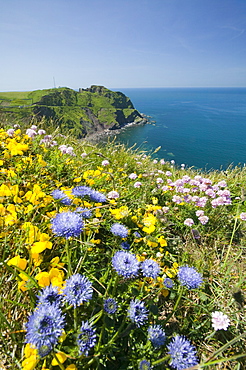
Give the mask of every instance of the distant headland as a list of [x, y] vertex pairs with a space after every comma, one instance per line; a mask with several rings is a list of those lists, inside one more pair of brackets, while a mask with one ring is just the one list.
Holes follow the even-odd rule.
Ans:
[[83, 138], [96, 133], [99, 134], [106, 131], [119, 130], [127, 125], [136, 124], [147, 123], [147, 118], [135, 109], [130, 99], [122, 93], [112, 91], [103, 86], [92, 85], [90, 88], [79, 88], [78, 91], [65, 87], [54, 88], [27, 92], [0, 92], [0, 118], [15, 121], [17, 120], [26, 123], [30, 122], [35, 119], [56, 127], [59, 126], [62, 133], [71, 135], [79, 138]]

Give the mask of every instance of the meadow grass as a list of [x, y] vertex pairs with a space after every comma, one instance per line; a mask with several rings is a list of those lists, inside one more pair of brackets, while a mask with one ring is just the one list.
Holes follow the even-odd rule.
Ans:
[[[46, 134], [35, 127], [28, 131], [24, 128], [13, 127], [5, 121], [0, 131], [1, 153], [0, 212], [1, 238], [0, 261], [0, 369], [55, 369], [186, 369], [215, 369], [244, 370], [246, 354], [245, 306], [246, 236], [246, 167], [231, 167], [224, 171], [203, 172], [153, 158], [150, 153], [126, 147], [111, 140], [101, 145], [60, 135], [58, 130]], [[174, 343], [174, 338], [185, 339], [186, 348]], [[48, 300], [43, 298], [48, 286], [53, 291]], [[212, 321], [215, 312], [219, 312], [221, 319], [217, 324]], [[53, 298], [60, 302], [55, 305]]]

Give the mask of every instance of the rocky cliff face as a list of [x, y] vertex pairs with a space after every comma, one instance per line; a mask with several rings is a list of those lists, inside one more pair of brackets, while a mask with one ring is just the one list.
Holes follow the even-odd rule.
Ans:
[[43, 117], [51, 119], [61, 127], [62, 132], [72, 134], [79, 138], [84, 137], [89, 134], [107, 129], [111, 130], [118, 129], [129, 123], [135, 122], [136, 123], [145, 122], [145, 118], [135, 109], [130, 99], [121, 92], [114, 92], [102, 86], [94, 85], [86, 89], [81, 89], [77, 92], [68, 88], [54, 89], [48, 94], [42, 96], [40, 100], [35, 103], [33, 110], [36, 117], [43, 118]]

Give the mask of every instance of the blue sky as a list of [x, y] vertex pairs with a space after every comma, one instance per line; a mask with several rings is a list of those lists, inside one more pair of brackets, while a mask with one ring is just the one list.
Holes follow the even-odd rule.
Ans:
[[42, 89], [57, 86], [66, 86], [71, 88], [88, 87], [94, 84], [103, 85], [109, 88], [143, 87], [246, 86], [246, 0], [34, 0], [1, 0], [0, 25], [0, 47], [1, 51], [0, 68], [0, 91], [16, 91]]

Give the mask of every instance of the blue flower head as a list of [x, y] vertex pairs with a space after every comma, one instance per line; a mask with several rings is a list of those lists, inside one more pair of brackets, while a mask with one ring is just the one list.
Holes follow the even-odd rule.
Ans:
[[130, 247], [129, 243], [125, 242], [122, 242], [121, 245], [122, 248], [128, 250]]
[[58, 291], [58, 287], [51, 285], [42, 289], [41, 294], [40, 292], [38, 296], [37, 294], [38, 302], [36, 303], [41, 304], [57, 305], [59, 307], [61, 304], [62, 300], [62, 296]]
[[164, 331], [160, 325], [151, 325], [148, 329], [148, 338], [151, 342], [153, 345], [153, 346], [157, 348], [163, 345], [166, 339], [166, 336]]
[[141, 267], [142, 272], [145, 277], [150, 277], [154, 279], [158, 276], [160, 272], [160, 268], [159, 264], [155, 261], [151, 259], [146, 259], [146, 260], [142, 262]]
[[181, 285], [185, 286], [189, 289], [195, 289], [199, 287], [202, 284], [203, 280], [201, 274], [193, 267], [185, 266], [183, 266], [179, 268], [177, 275], [178, 277], [179, 282], [180, 280]]
[[139, 364], [139, 370], [149, 370], [151, 369], [151, 365], [149, 361], [145, 360], [142, 360]]
[[90, 349], [93, 348], [96, 342], [96, 333], [95, 328], [91, 326], [91, 324], [87, 321], [82, 323], [77, 339], [77, 343], [79, 348], [80, 354], [87, 356]]
[[92, 297], [93, 289], [92, 290], [92, 285], [88, 278], [84, 276], [79, 274], [75, 274], [66, 280], [66, 285], [64, 289], [63, 290], [64, 298], [69, 304], [74, 306], [75, 307], [80, 305], [84, 302], [85, 302], [89, 301]]
[[77, 186], [72, 189], [72, 194], [77, 197], [81, 197], [82, 198], [86, 196], [90, 196], [92, 189], [90, 187], [86, 186]]
[[128, 235], [128, 230], [124, 225], [117, 223], [116, 223], [112, 225], [110, 230], [114, 235], [119, 236], [122, 238], [126, 238]]
[[114, 298], [109, 298], [104, 301], [104, 308], [105, 312], [107, 312], [109, 314], [113, 314], [117, 311], [118, 307], [117, 303]]
[[83, 230], [84, 224], [80, 216], [73, 212], [70, 211], [66, 212], [58, 213], [51, 221], [52, 232], [58, 236], [64, 237], [67, 239], [72, 236], [77, 237], [81, 234], [82, 230]]
[[52, 195], [54, 199], [59, 200], [60, 200], [61, 203], [65, 205], [71, 205], [72, 201], [63, 191], [59, 189], [54, 189], [56, 190], [52, 191], [51, 195]]
[[194, 366], [198, 364], [198, 360], [196, 354], [196, 350], [194, 346], [183, 336], [176, 335], [172, 340], [171, 343], [167, 346], [168, 350], [168, 354], [170, 354], [171, 358], [171, 360], [170, 365], [177, 370], [180, 370], [188, 368]]
[[25, 342], [30, 344], [37, 348], [40, 356], [43, 357], [47, 355], [58, 342], [58, 338], [62, 335], [65, 324], [65, 316], [63, 315], [61, 310], [58, 306], [46, 304], [40, 304], [30, 317], [26, 325], [26, 338]]
[[92, 190], [90, 194], [90, 199], [95, 202], [98, 203], [103, 203], [107, 201], [107, 197], [105, 195], [98, 191]]
[[79, 207], [74, 211], [77, 213], [83, 218], [88, 219], [86, 218], [91, 218], [92, 216], [92, 211], [90, 209], [86, 208]]
[[145, 308], [144, 303], [137, 299], [133, 300], [131, 300], [129, 309], [128, 310], [128, 315], [131, 321], [136, 324], [137, 327], [139, 327], [144, 324], [144, 323], [148, 318], [148, 310]]
[[173, 288], [174, 284], [173, 280], [167, 277], [166, 279], [165, 277], [164, 283], [165, 287], [169, 289]]
[[117, 272], [118, 274], [123, 276], [125, 278], [131, 278], [137, 275], [138, 273], [139, 267], [139, 263], [135, 255], [125, 251], [120, 251], [116, 252], [112, 259], [112, 263], [113, 267]]

